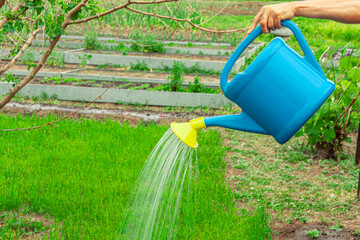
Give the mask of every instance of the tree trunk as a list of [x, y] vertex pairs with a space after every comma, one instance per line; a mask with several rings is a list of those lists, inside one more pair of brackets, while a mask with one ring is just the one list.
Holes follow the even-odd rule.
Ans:
[[[359, 126], [357, 140], [357, 145], [356, 149], [355, 162], [356, 165], [359, 165], [360, 159], [360, 120], [359, 122]], [[360, 177], [359, 179], [359, 185], [360, 183]]]

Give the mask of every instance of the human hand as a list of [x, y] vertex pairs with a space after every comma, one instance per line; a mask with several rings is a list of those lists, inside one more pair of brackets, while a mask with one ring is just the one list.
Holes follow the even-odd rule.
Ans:
[[263, 33], [269, 33], [271, 29], [272, 30], [273, 30], [281, 28], [281, 22], [282, 20], [291, 19], [295, 16], [295, 5], [291, 3], [283, 3], [279, 4], [263, 6], [261, 9], [254, 18], [252, 23], [247, 33], [251, 33], [255, 28], [260, 21], [261, 28]]

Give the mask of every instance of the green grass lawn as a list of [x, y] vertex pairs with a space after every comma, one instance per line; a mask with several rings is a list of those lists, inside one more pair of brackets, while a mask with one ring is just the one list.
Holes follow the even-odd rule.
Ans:
[[[9, 239], [16, 239], [25, 233], [23, 215], [35, 213], [44, 215], [52, 224], [49, 236], [52, 239], [117, 239], [128, 197], [147, 156], [166, 130], [167, 126], [141, 125], [134, 127], [109, 120], [102, 122], [84, 120], [65, 120], [54, 126], [32, 131], [1, 133], [0, 138], [0, 167], [0, 238]], [[193, 182], [192, 189], [196, 191], [196, 201], [189, 205], [186, 198], [193, 195], [184, 194], [184, 201], [180, 208], [180, 217], [178, 227], [178, 239], [220, 239], [263, 239], [269, 234], [268, 217], [263, 208], [250, 212], [236, 208], [233, 194], [225, 181], [225, 161], [223, 160], [226, 150], [221, 143], [222, 139], [218, 131], [200, 132], [199, 140], [202, 144], [198, 150], [198, 180]], [[20, 116], [14, 117], [0, 115], [1, 128], [17, 128], [38, 125], [56, 119], [52, 116], [40, 119]], [[183, 217], [190, 212], [191, 219]], [[45, 230], [39, 226], [38, 231]]]

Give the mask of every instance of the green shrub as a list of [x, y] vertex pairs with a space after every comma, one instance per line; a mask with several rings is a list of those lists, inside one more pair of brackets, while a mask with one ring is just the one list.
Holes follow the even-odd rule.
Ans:
[[97, 38], [96, 34], [95, 33], [91, 33], [85, 36], [84, 45], [83, 45], [85, 49], [89, 49], [96, 50], [101, 49], [101, 45]]
[[140, 62], [141, 61], [137, 61], [137, 64], [130, 63], [130, 70], [137, 71], [150, 71], [150, 69], [144, 61]]
[[136, 37], [135, 36], [134, 41], [131, 42], [131, 47], [130, 47], [132, 51], [141, 52], [148, 52], [165, 53], [166, 51], [166, 49], [163, 43], [155, 41], [151, 36], [148, 36], [144, 38], [140, 38]]
[[184, 64], [180, 62], [176, 61], [174, 61], [173, 67], [171, 71], [171, 75], [169, 77], [168, 75], [169, 84], [168, 82], [169, 88], [172, 91], [182, 91], [183, 89], [183, 85], [184, 79], [182, 76], [182, 75], [184, 71]]
[[[338, 159], [338, 155], [342, 152], [344, 140], [350, 142], [349, 133], [355, 131], [358, 125], [359, 120], [360, 98], [360, 85], [359, 81], [360, 77], [360, 67], [359, 69], [360, 60], [357, 53], [353, 52], [352, 56], [345, 57], [340, 60], [340, 68], [329, 71], [328, 75], [332, 77], [336, 85], [335, 91], [323, 105], [296, 135], [297, 136], [305, 135], [307, 138], [307, 144], [315, 150], [317, 151], [317, 158], [324, 159]], [[349, 47], [348, 45], [343, 48], [342, 53], [343, 55]]]

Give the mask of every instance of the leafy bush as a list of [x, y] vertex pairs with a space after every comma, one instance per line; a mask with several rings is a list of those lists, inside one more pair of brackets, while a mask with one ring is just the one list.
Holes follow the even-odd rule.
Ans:
[[101, 49], [101, 45], [97, 38], [96, 34], [92, 33], [91, 33], [87, 35], [86, 36], [84, 42], [84, 48], [87, 49], [91, 49], [96, 50]]
[[52, 52], [46, 61], [46, 63], [48, 66], [52, 66], [64, 68], [65, 66], [65, 64], [64, 55], [61, 53]]
[[15, 85], [19, 84], [20, 83], [20, 79], [19, 78], [15, 76], [10, 73], [9, 73], [4, 76], [0, 78], [0, 81], [11, 83], [13, 83], [12, 86], [15, 87]]
[[[353, 53], [351, 56], [345, 57], [340, 60], [340, 65], [339, 69], [332, 69], [328, 75], [331, 76], [336, 85], [335, 91], [332, 95], [296, 135], [297, 136], [307, 135], [308, 145], [317, 151], [317, 158], [326, 159], [338, 159], [338, 155], [343, 149], [343, 145], [344, 141], [351, 141], [348, 134], [356, 130], [359, 121], [360, 97], [360, 82], [360, 64], [359, 51]], [[349, 46], [347, 45], [341, 50], [342, 54], [346, 53]]]
[[189, 82], [189, 86], [188, 89], [186, 89], [187, 92], [191, 92], [206, 93], [220, 93], [220, 90], [218, 89], [209, 88], [204, 86], [204, 84], [200, 82], [200, 78], [197, 76], [195, 76], [194, 81], [193, 83]]
[[189, 90], [192, 92], [204, 92], [205, 88], [204, 84], [199, 81], [199, 77], [197, 76], [196, 76], [193, 83], [189, 82], [190, 86], [189, 84]]
[[180, 62], [176, 61], [174, 61], [173, 67], [171, 71], [171, 75], [169, 77], [168, 75], [169, 84], [168, 84], [171, 91], [182, 91], [183, 87], [184, 77], [183, 79], [182, 75], [184, 71], [184, 64]]
[[78, 56], [78, 57], [80, 61], [80, 67], [83, 68], [88, 64], [88, 61], [92, 59], [92, 55], [88, 54], [84, 54], [83, 56]]
[[133, 38], [137, 40], [136, 41], [132, 41], [131, 44], [131, 49], [132, 51], [141, 52], [150, 52], [165, 53], [166, 51], [166, 49], [163, 43], [155, 41], [151, 36], [147, 36], [141, 39], [136, 36]]
[[130, 63], [130, 70], [137, 71], [150, 71], [150, 69], [144, 61], [140, 62], [141, 61], [137, 61], [137, 64], [134, 64]]

